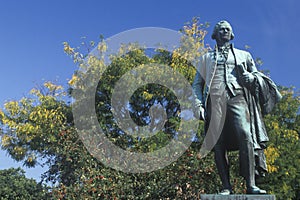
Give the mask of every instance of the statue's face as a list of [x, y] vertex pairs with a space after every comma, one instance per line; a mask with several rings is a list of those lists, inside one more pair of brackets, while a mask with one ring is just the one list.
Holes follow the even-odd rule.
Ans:
[[216, 40], [222, 42], [227, 42], [231, 40], [232, 33], [232, 29], [230, 25], [226, 23], [222, 23], [219, 27], [216, 35]]

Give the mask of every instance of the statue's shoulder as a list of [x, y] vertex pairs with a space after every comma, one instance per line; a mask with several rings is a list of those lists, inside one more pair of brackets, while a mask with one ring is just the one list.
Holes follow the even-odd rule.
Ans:
[[244, 50], [237, 48], [234, 47], [233, 49], [235, 52], [244, 53], [249, 53], [245, 50]]
[[233, 49], [234, 53], [236, 57], [238, 63], [240, 62], [238, 61], [245, 62], [242, 60], [250, 60], [252, 61], [253, 59], [251, 53], [245, 50], [234, 48]]
[[249, 55], [250, 53], [248, 51], [240, 49], [234, 47], [233, 50], [236, 55]]

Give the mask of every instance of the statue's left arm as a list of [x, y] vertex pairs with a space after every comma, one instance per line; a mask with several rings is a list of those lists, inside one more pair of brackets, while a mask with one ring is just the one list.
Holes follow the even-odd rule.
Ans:
[[250, 88], [253, 84], [255, 80], [254, 72], [255, 74], [257, 71], [257, 67], [256, 69], [255, 63], [250, 53], [246, 52], [245, 53], [245, 62], [242, 62], [242, 66], [240, 66], [241, 72], [241, 80], [244, 86], [248, 88]]

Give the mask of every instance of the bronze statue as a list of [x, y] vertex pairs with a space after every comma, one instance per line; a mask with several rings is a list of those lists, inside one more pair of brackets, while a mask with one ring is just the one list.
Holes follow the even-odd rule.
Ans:
[[193, 87], [196, 97], [196, 102], [197, 112], [200, 118], [205, 120], [206, 143], [213, 145], [216, 165], [221, 179], [223, 188], [219, 194], [228, 195], [233, 193], [229, 173], [229, 162], [227, 156], [227, 152], [231, 150], [239, 150], [240, 174], [245, 178], [248, 194], [266, 194], [266, 191], [257, 187], [255, 177], [264, 175], [266, 171], [265, 155], [263, 151], [266, 147], [266, 142], [269, 141], [262, 118], [264, 114], [270, 112], [276, 103], [280, 100], [281, 96], [272, 80], [257, 70], [255, 63], [250, 53], [244, 50], [236, 49], [230, 41], [235, 37], [231, 26], [228, 22], [223, 20], [216, 24], [211, 38], [217, 41], [215, 48], [204, 55], [200, 57], [196, 75], [194, 80]]

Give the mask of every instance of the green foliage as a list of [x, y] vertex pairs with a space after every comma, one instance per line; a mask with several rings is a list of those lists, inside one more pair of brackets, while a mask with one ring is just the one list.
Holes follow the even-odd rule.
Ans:
[[274, 193], [278, 199], [300, 199], [300, 145], [299, 141], [300, 127], [300, 117], [299, 113], [300, 103], [300, 96], [291, 88], [282, 88], [281, 91], [283, 98], [270, 115], [266, 116], [265, 121], [266, 126], [270, 139], [269, 146], [266, 150], [266, 153], [269, 173], [266, 178], [262, 180], [265, 188], [272, 193]]
[[[130, 105], [130, 115], [134, 122], [142, 126], [151, 124], [151, 107], [156, 104], [162, 105], [166, 111], [167, 120], [162, 130], [152, 137], [144, 138], [125, 134], [119, 127], [111, 110], [111, 99], [115, 85], [120, 78], [129, 71], [145, 65], [156, 67], [166, 65], [181, 73], [186, 80], [191, 84], [194, 77], [198, 56], [206, 51], [204, 40], [207, 24], [199, 24], [199, 19], [195, 18], [183, 27], [182, 33], [187, 36], [182, 38], [182, 46], [171, 53], [158, 48], [152, 56], [147, 55], [147, 51], [136, 44], [122, 46], [119, 53], [111, 57], [112, 63], [106, 68], [102, 55], [108, 50], [106, 45], [102, 40], [97, 47], [100, 57], [86, 56], [94, 46], [94, 42], [82, 44], [87, 47], [87, 52], [80, 52], [65, 42], [64, 47], [65, 52], [78, 64], [79, 68], [74, 74], [69, 82], [69, 88], [65, 90], [61, 87], [50, 82], [46, 82], [43, 87], [32, 90], [30, 94], [19, 101], [10, 101], [5, 104], [5, 109], [0, 113], [3, 126], [2, 143], [2, 148], [14, 159], [32, 167], [36, 166], [40, 157], [49, 170], [42, 176], [44, 181], [56, 183], [51, 189], [51, 193], [47, 194], [48, 199], [199, 199], [200, 193], [217, 193], [220, 187], [220, 181], [216, 169], [212, 153], [201, 159], [198, 153], [202, 143], [204, 126], [203, 122], [199, 121], [200, 126], [193, 139], [193, 143], [180, 158], [164, 168], [147, 173], [126, 173], [109, 168], [99, 161], [86, 149], [74, 125], [71, 108], [77, 104], [69, 105], [69, 94], [76, 92], [84, 98], [84, 94], [78, 88], [90, 89], [90, 82], [101, 74], [101, 78], [97, 85], [95, 107], [99, 123], [106, 135], [114, 144], [127, 151], [147, 153], [157, 150], [164, 146], [172, 139], [176, 138], [180, 121], [179, 116], [181, 108], [174, 92], [162, 85], [151, 83], [138, 88], [132, 95], [126, 104], [120, 98], [118, 110], [124, 109], [124, 105]], [[293, 93], [292, 89], [282, 88], [283, 99], [272, 113], [266, 116], [265, 122], [271, 140], [266, 151], [269, 173], [266, 178], [260, 181], [260, 185], [271, 193], [276, 194], [278, 199], [299, 199], [299, 136], [300, 128], [299, 105], [299, 96]], [[245, 193], [245, 184], [238, 172], [238, 157], [237, 152], [230, 152], [230, 159], [232, 163], [231, 179], [236, 193]], [[154, 76], [158, 71], [150, 70], [145, 73], [146, 77]], [[129, 85], [124, 91], [129, 91]]]
[[46, 181], [61, 181], [66, 184], [70, 184], [70, 179], [74, 178], [72, 173], [72, 168], [68, 168], [69, 159], [65, 153], [68, 147], [65, 145], [65, 141], [60, 139], [65, 135], [69, 135], [72, 145], [76, 145], [76, 140], [72, 137], [75, 133], [72, 129], [72, 116], [70, 106], [65, 102], [66, 94], [61, 86], [56, 85], [50, 82], [46, 82], [40, 89], [36, 88], [30, 91], [30, 95], [21, 99], [20, 101], [12, 101], [5, 104], [5, 110], [1, 112], [1, 119], [4, 126], [2, 137], [2, 149], [6, 150], [11, 157], [18, 161], [22, 161], [25, 166], [29, 167], [33, 167], [38, 164], [37, 159], [40, 158], [45, 162], [41, 164], [48, 166], [49, 170], [44, 177]]
[[18, 168], [17, 169], [11, 168], [10, 169], [0, 170], [0, 196], [2, 200], [25, 200], [23, 199], [31, 200], [35, 200], [40, 199], [38, 200], [46, 199], [47, 192], [47, 188], [38, 183], [33, 179], [29, 179], [25, 177], [25, 173], [22, 169]]

